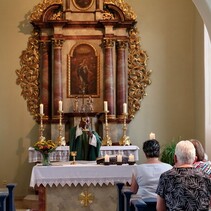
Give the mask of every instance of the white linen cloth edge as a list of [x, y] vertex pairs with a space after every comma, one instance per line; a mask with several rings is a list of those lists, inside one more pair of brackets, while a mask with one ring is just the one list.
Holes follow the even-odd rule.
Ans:
[[95, 147], [97, 147], [97, 140], [95, 135], [93, 133], [92, 137], [89, 138], [89, 144]]

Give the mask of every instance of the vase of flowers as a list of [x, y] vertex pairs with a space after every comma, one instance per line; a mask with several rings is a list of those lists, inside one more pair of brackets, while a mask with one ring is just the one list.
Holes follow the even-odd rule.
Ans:
[[46, 166], [50, 165], [50, 159], [49, 157], [51, 152], [56, 151], [54, 150], [58, 147], [57, 146], [52, 140], [39, 140], [39, 141], [35, 143], [34, 148], [37, 152], [38, 150], [42, 155], [42, 163], [45, 167]]

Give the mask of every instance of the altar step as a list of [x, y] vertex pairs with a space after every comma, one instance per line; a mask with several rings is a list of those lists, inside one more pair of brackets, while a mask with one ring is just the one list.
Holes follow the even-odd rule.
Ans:
[[38, 211], [38, 195], [34, 194], [30, 194], [26, 196], [23, 200], [23, 207], [31, 211], [36, 211], [36, 210]]

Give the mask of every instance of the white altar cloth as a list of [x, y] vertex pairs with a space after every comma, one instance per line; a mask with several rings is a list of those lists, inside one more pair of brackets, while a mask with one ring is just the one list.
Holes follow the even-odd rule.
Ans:
[[[140, 160], [139, 159], [139, 147], [134, 145], [129, 145], [131, 146], [101, 146], [100, 151], [100, 157], [104, 157], [106, 155], [104, 154], [112, 155], [116, 155], [121, 154], [127, 156], [128, 156], [131, 154], [133, 154], [136, 161]], [[66, 162], [64, 161], [69, 161], [69, 146], [58, 146], [55, 151], [50, 154], [50, 160], [53, 161], [57, 161], [55, 162], [61, 161]], [[42, 160], [42, 156], [40, 152], [36, 151], [33, 147], [29, 147], [28, 151], [29, 153], [29, 157], [28, 159], [29, 163], [36, 162], [41, 162]]]
[[116, 181], [117, 182], [129, 183], [130, 185], [133, 170], [134, 166], [126, 164], [122, 165], [99, 165], [94, 161], [77, 161], [77, 165], [70, 165], [70, 162], [62, 162], [54, 163], [50, 166], [42, 166], [40, 163], [33, 167], [31, 176], [30, 185], [32, 187], [43, 185], [45, 188], [48, 184], [51, 188], [53, 185], [57, 186], [59, 185], [64, 186], [66, 185], [71, 186], [72, 184], [76, 186], [79, 184], [82, 186], [86, 184], [86, 185], [90, 186], [92, 183], [95, 187], [98, 183], [101, 187], [104, 183], [106, 185], [110, 184], [114, 185]]

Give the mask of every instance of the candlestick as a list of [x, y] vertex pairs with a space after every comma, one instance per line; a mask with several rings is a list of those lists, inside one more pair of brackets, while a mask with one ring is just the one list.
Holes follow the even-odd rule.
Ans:
[[149, 138], [150, 140], [155, 139], [155, 133], [150, 132], [152, 133], [149, 134]]
[[63, 104], [61, 100], [59, 102], [59, 111], [62, 112], [63, 111], [62, 107], [62, 103]]
[[102, 142], [102, 145], [105, 146], [111, 146], [112, 145], [112, 141], [109, 135], [108, 134], [109, 128], [108, 124], [108, 120], [107, 115], [109, 111], [107, 110], [108, 111], [104, 111], [105, 115], [105, 136]]
[[44, 108], [43, 104], [40, 104], [40, 114], [43, 115]]
[[108, 105], [107, 101], [104, 101], [104, 111], [107, 112], [108, 110]]
[[[63, 111], [61, 110], [60, 109], [62, 109], [62, 107], [60, 107], [59, 111], [58, 110], [59, 114], [59, 124], [58, 128], [59, 132], [59, 135], [57, 139], [57, 145], [60, 146], [65, 146], [66, 144], [65, 137], [62, 136], [63, 127], [62, 124], [62, 115]], [[61, 103], [60, 105], [62, 105]]]
[[43, 109], [42, 111], [42, 115], [41, 113], [39, 114], [40, 118], [40, 122], [39, 133], [40, 136], [39, 137], [40, 142], [41, 140], [45, 140], [45, 137], [43, 135], [44, 127], [43, 122], [43, 118], [44, 114], [43, 113]]
[[125, 103], [123, 103], [123, 113], [126, 114], [127, 114], [127, 104]]
[[127, 127], [126, 121], [128, 113], [127, 115], [127, 113], [123, 113], [124, 118], [123, 127], [123, 134], [119, 142], [119, 146], [120, 145], [128, 146], [131, 145], [130, 139], [129, 136], [126, 135]]

